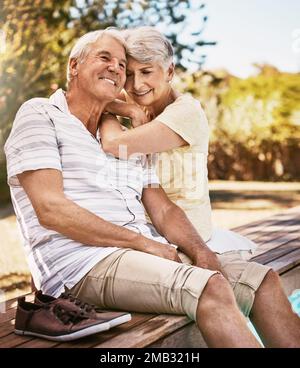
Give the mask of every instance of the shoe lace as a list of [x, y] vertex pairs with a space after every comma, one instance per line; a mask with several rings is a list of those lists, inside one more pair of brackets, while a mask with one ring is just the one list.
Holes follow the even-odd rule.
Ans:
[[70, 301], [80, 308], [83, 312], [89, 313], [93, 311], [94, 312], [96, 312], [96, 308], [97, 308], [95, 305], [84, 302], [70, 293], [65, 292], [61, 294], [61, 297]]
[[[81, 312], [77, 311], [72, 311], [66, 310], [59, 305], [55, 305], [53, 309], [53, 312], [57, 317], [60, 320], [65, 324], [73, 323], [75, 324], [82, 321], [84, 319], [88, 319], [88, 317], [82, 310]], [[49, 309], [48, 305], [47, 307], [46, 305], [46, 309]]]

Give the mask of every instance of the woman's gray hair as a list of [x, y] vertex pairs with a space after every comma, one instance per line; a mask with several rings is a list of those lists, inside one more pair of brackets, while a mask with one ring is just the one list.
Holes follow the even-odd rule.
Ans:
[[75, 59], [80, 61], [84, 60], [84, 59], [89, 52], [92, 44], [93, 44], [103, 37], [105, 34], [117, 40], [125, 49], [127, 51], [126, 43], [122, 32], [116, 28], [112, 27], [105, 28], [107, 29], [89, 32], [85, 34], [77, 40], [70, 53], [67, 68], [67, 82], [71, 82], [70, 60]]
[[168, 39], [160, 32], [153, 27], [144, 26], [123, 31], [124, 37], [126, 41], [127, 47], [127, 55], [133, 58], [141, 63], [158, 62], [164, 67], [168, 67], [173, 60], [174, 51], [172, 46]]

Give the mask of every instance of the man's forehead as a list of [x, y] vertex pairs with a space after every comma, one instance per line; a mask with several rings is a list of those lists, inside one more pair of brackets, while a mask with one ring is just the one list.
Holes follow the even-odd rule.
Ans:
[[108, 35], [105, 35], [95, 42], [92, 48], [93, 51], [97, 53], [101, 52], [109, 54], [114, 57], [117, 57], [125, 62], [126, 62], [126, 54], [125, 47], [116, 39], [115, 38]]

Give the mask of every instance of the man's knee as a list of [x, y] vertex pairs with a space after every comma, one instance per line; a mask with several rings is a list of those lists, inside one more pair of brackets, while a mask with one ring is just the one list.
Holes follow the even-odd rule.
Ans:
[[266, 279], [268, 282], [277, 283], [275, 282], [279, 283], [282, 281], [280, 281], [280, 277], [278, 273], [272, 269], [270, 270], [269, 270], [265, 277], [265, 281]]
[[223, 276], [219, 274], [214, 274], [216, 275], [211, 276], [206, 285], [200, 297], [198, 307], [202, 309], [210, 309], [217, 308], [234, 305], [235, 301], [234, 295], [231, 287], [228, 281]]
[[264, 290], [266, 288], [271, 289], [269, 288], [273, 289], [275, 287], [281, 287], [282, 285], [280, 277], [278, 273], [272, 269], [270, 269], [267, 273], [262, 282], [258, 290], [263, 286]]

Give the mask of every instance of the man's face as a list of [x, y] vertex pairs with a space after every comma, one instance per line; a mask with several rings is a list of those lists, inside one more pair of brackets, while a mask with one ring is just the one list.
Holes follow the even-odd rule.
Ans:
[[92, 45], [90, 50], [83, 60], [77, 64], [77, 77], [78, 87], [90, 96], [99, 100], [109, 102], [114, 100], [118, 95], [124, 86], [126, 78], [126, 57], [124, 47], [114, 38], [108, 35], [105, 35]]

